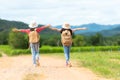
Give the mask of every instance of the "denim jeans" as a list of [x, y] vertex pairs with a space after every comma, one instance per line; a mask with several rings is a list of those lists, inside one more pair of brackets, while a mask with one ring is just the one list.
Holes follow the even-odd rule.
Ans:
[[66, 59], [66, 63], [68, 63], [70, 58], [70, 50], [71, 46], [63, 46], [64, 50], [64, 54]]
[[33, 64], [36, 64], [36, 60], [39, 60], [39, 43], [30, 43], [31, 52], [32, 54]]

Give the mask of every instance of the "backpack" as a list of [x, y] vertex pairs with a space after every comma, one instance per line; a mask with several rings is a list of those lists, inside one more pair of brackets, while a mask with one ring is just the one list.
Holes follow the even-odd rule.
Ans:
[[30, 32], [28, 36], [29, 36], [29, 43], [35, 43], [39, 42], [40, 38], [39, 34], [36, 30], [36, 29], [32, 31], [30, 31]]
[[61, 32], [61, 41], [64, 46], [71, 46], [72, 44], [72, 30], [70, 29], [62, 29]]

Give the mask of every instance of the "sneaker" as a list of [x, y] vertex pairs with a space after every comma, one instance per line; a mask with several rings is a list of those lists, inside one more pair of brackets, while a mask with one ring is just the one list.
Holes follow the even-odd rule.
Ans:
[[67, 68], [68, 64], [66, 61], [66, 66]]
[[37, 67], [37, 65], [35, 64], [32, 65], [35, 67]]
[[36, 60], [37, 67], [38, 66], [40, 66], [40, 64], [39, 60]]
[[66, 67], [72, 67], [72, 64], [70, 62], [66, 62]]
[[68, 67], [72, 67], [72, 65], [69, 61], [68, 63]]

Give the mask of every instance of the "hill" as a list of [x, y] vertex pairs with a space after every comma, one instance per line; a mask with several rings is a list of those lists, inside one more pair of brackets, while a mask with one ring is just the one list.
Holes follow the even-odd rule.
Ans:
[[[71, 25], [72, 30], [74, 28], [86, 27], [89, 29], [85, 30], [76, 31], [75, 34], [92, 35], [93, 35], [97, 33], [98, 32], [102, 34], [104, 36], [110, 36], [119, 34], [120, 26], [120, 24], [108, 25], [104, 25], [93, 23], [89, 23], [91, 24], [76, 25]], [[20, 29], [24, 29], [28, 28], [28, 24], [24, 23], [25, 22], [15, 21], [11, 21], [0, 19], [0, 32], [5, 31], [9, 32], [11, 28], [15, 28], [13, 27]], [[46, 37], [47, 36], [48, 37], [56, 35], [60, 34], [59, 33], [55, 31], [49, 30], [51, 29], [47, 29], [43, 30], [40, 34], [45, 34], [41, 36]], [[57, 25], [59, 26], [54, 26], [52, 27], [61, 28], [61, 25]], [[39, 24], [39, 26], [42, 26], [42, 24]]]
[[108, 30], [106, 30], [100, 31], [101, 34], [105, 36], [111, 36], [120, 35], [120, 24], [118, 27]]
[[[99, 32], [106, 36], [107, 35], [103, 33], [106, 33], [107, 30], [109, 32], [110, 29], [110, 33], [113, 29], [113, 33], [110, 34], [116, 34], [116, 30], [115, 32], [114, 28], [120, 27], [120, 24], [108, 25], [104, 25], [93, 23], [89, 23], [91, 24], [85, 24], [81, 25], [71, 26], [72, 29], [75, 28], [87, 27], [87, 30], [84, 30], [76, 31], [75, 34], [79, 34], [88, 35], [93, 35], [97, 33], [98, 32]], [[55, 26], [53, 27], [60, 28], [61, 28], [61, 25], [57, 26]], [[109, 35], [109, 34], [108, 33], [108, 35]]]
[[0, 19], [0, 31], [8, 31], [12, 28], [16, 27], [17, 28], [27, 28], [27, 24], [19, 21], [12, 21], [4, 20]]
[[[25, 29], [30, 28], [27, 26], [29, 25], [23, 22], [17, 21], [11, 21], [0, 19], [0, 32], [5, 31], [9, 32], [11, 28]], [[47, 29], [41, 32], [42, 34], [45, 33], [54, 33], [54, 31]], [[41, 24], [39, 24], [39, 26], [44, 26]]]

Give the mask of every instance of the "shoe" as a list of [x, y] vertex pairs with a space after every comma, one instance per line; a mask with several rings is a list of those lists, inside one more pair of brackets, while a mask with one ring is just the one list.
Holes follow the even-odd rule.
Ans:
[[69, 61], [68, 66], [68, 67], [72, 67], [72, 65]]
[[66, 61], [66, 66], [67, 68], [68, 64]]
[[72, 67], [72, 64], [70, 62], [66, 62], [66, 67]]
[[35, 64], [32, 65], [35, 67], [37, 67], [37, 65]]
[[40, 66], [40, 64], [39, 60], [36, 60], [37, 67], [38, 66]]

